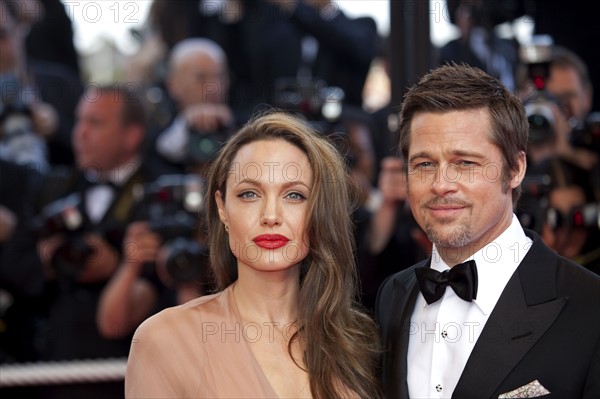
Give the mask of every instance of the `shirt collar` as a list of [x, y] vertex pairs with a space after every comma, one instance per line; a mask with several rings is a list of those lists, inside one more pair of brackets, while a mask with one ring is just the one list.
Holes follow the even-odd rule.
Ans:
[[[484, 314], [489, 315], [495, 306], [506, 285], [531, 246], [532, 239], [528, 238], [514, 213], [511, 223], [507, 229], [494, 240], [465, 260], [475, 260], [477, 267], [478, 281], [477, 298], [473, 301], [481, 310]], [[442, 259], [434, 244], [432, 252], [431, 268], [440, 271], [449, 269], [448, 265]]]

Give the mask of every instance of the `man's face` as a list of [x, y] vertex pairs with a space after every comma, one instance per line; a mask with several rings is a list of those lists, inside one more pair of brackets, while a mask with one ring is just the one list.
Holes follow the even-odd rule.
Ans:
[[568, 118], [574, 118], [580, 121], [584, 120], [586, 116], [591, 110], [592, 99], [591, 92], [585, 88], [575, 69], [570, 67], [552, 66], [546, 88], [549, 92], [558, 98], [567, 117]]
[[205, 54], [194, 54], [188, 56], [177, 64], [171, 72], [170, 85], [170, 91], [172, 95], [182, 108], [195, 104], [206, 103], [222, 103], [226, 102], [226, 96], [228, 88], [227, 83], [227, 78], [224, 66], [211, 57]]
[[106, 172], [117, 167], [125, 160], [127, 128], [122, 124], [122, 104], [110, 93], [96, 96], [97, 92], [86, 92], [79, 103], [76, 112], [77, 121], [74, 130], [72, 140], [78, 167], [82, 170]]
[[[419, 113], [414, 116], [411, 125], [411, 138], [408, 156], [408, 180], [409, 200], [415, 219], [438, 249], [447, 249], [450, 256], [457, 256], [456, 262], [461, 261], [500, 235], [511, 223], [513, 211], [512, 191], [520, 182], [520, 178], [512, 179], [509, 184], [510, 189], [506, 190], [502, 181], [503, 159], [501, 151], [491, 140], [491, 125], [488, 109], [457, 111], [442, 113]], [[523, 174], [525, 166], [525, 154], [521, 155]]]

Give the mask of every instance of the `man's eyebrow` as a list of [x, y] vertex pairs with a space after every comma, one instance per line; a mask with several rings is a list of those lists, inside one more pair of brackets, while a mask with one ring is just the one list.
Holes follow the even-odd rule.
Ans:
[[450, 152], [454, 155], [459, 156], [464, 156], [474, 158], [481, 158], [479, 159], [487, 158], [486, 155], [479, 152], [468, 151], [462, 150], [457, 150]]
[[408, 160], [410, 162], [414, 161], [414, 159], [421, 158], [428, 158], [429, 156], [429, 154], [427, 152], [421, 151], [410, 156]]
[[[456, 156], [462, 156], [474, 158], [483, 159], [487, 157], [485, 155], [478, 152], [467, 151], [463, 150], [454, 150], [450, 152], [450, 154]], [[411, 162], [419, 158], [429, 158], [431, 157], [429, 153], [424, 151], [421, 151], [410, 156], [409, 158], [409, 162]]]

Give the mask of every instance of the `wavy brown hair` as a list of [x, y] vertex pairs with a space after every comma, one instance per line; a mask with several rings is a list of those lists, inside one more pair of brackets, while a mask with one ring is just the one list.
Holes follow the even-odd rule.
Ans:
[[301, 149], [307, 156], [313, 171], [313, 185], [309, 199], [306, 230], [309, 242], [309, 254], [301, 263], [300, 289], [298, 307], [297, 331], [288, 343], [288, 350], [294, 341], [305, 343], [303, 359], [305, 368], [308, 373], [312, 396], [318, 398], [334, 398], [348, 395], [347, 388], [364, 398], [380, 397], [379, 383], [377, 375], [379, 339], [376, 327], [372, 319], [361, 310], [358, 300], [357, 273], [352, 219], [353, 187], [343, 159], [332, 143], [317, 133], [305, 122], [293, 116], [280, 112], [271, 112], [252, 119], [226, 142], [211, 166], [207, 181], [206, 207], [211, 266], [219, 291], [225, 288], [237, 280], [237, 261], [230, 249], [227, 235], [219, 218], [215, 197], [218, 190], [225, 199], [226, 182], [233, 160], [240, 148], [254, 141], [282, 139]]

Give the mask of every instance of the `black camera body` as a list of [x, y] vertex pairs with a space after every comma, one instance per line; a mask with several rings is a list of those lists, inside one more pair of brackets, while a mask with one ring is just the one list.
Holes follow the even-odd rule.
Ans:
[[203, 132], [188, 128], [190, 133], [185, 162], [188, 165], [201, 165], [209, 163], [220, 148], [227, 140], [231, 134], [230, 127], [222, 126], [215, 131], [209, 132]]
[[522, 189], [522, 194], [516, 212], [515, 212], [522, 226], [540, 233], [544, 224], [553, 230], [563, 227], [569, 228], [584, 228], [600, 231], [600, 203], [588, 203], [584, 205], [575, 207], [566, 214], [550, 206], [549, 194], [552, 187], [552, 179], [549, 174], [539, 173], [526, 175], [521, 185]]
[[549, 174], [539, 173], [526, 175], [521, 185], [522, 190], [522, 194], [515, 212], [520, 222], [523, 227], [541, 233], [542, 228], [546, 221], [549, 204], [549, 200], [548, 195], [551, 189], [552, 180]]
[[24, 133], [33, 132], [32, 113], [30, 106], [27, 102], [23, 100], [23, 96], [21, 85], [16, 76], [12, 74], [2, 74], [0, 81], [0, 139], [14, 137]]
[[528, 99], [524, 104], [525, 110], [529, 124], [529, 143], [536, 144], [545, 143], [554, 139], [555, 135], [555, 120], [552, 109], [553, 104], [559, 106], [559, 103], [551, 96], [545, 92], [539, 92], [538, 95]]
[[345, 96], [344, 92], [341, 88], [333, 86], [329, 86], [322, 80], [283, 79], [279, 79], [275, 82], [274, 101], [274, 105], [278, 108], [299, 114], [305, 117], [319, 131], [324, 132], [328, 132], [331, 126], [337, 123], [342, 116], [343, 102]]
[[0, 139], [14, 137], [26, 133], [33, 132], [33, 125], [31, 117], [31, 110], [28, 104], [17, 102], [13, 103], [0, 103]]
[[159, 235], [163, 241], [163, 249], [167, 255], [164, 265], [158, 263], [157, 267], [167, 269], [158, 271], [158, 275], [168, 275], [170, 280], [176, 283], [203, 280], [209, 268], [207, 247], [197, 240], [198, 235], [200, 215], [204, 201], [204, 182], [202, 178], [193, 174], [162, 175], [156, 180], [143, 186], [136, 194], [138, 202], [141, 208], [141, 218], [148, 221], [152, 231]]
[[84, 218], [81, 197], [79, 193], [74, 193], [66, 197], [53, 201], [44, 207], [40, 215], [34, 219], [33, 226], [33, 232], [39, 239], [43, 239], [60, 234], [64, 239], [55, 251], [51, 260], [51, 265], [56, 272], [61, 275], [74, 278], [80, 275], [85, 264], [95, 252], [83, 239]]
[[588, 228], [600, 230], [600, 203], [589, 203], [582, 206], [575, 207], [567, 214], [563, 214], [558, 210], [553, 208], [549, 208], [546, 214], [547, 216], [546, 220], [550, 228], [554, 230], [561, 227], [574, 228]]
[[600, 155], [600, 112], [592, 112], [587, 116], [585, 120], [573, 129], [571, 140], [574, 146], [586, 148], [591, 150]]
[[530, 128], [529, 135], [529, 143], [536, 144], [547, 142], [551, 140], [555, 137], [555, 122], [553, 113], [553, 109], [556, 105], [560, 107], [560, 103], [556, 97], [547, 92], [545, 88], [550, 74], [550, 65], [552, 58], [552, 50], [553, 46], [552, 39], [546, 36], [537, 36], [531, 45], [523, 45], [520, 50], [520, 58], [527, 67], [528, 76], [535, 88], [536, 92], [524, 101], [524, 105]]

